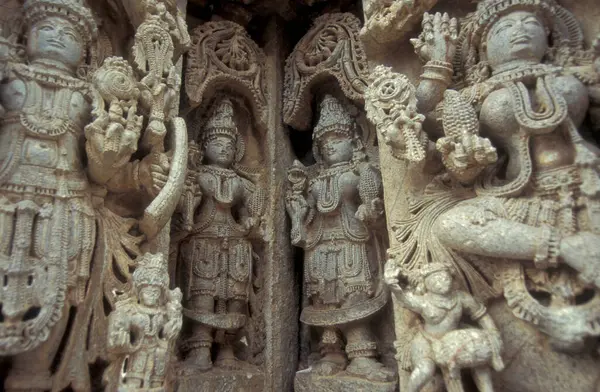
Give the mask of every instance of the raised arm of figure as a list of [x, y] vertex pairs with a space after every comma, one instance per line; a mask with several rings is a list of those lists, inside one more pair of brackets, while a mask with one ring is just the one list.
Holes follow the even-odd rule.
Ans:
[[418, 38], [411, 40], [416, 52], [425, 63], [416, 94], [418, 102], [419, 113], [428, 113], [434, 110], [436, 106], [443, 98], [444, 92], [451, 82], [453, 72], [452, 61], [456, 48], [456, 43], [458, 36], [458, 23], [456, 18], [450, 18], [447, 13], [431, 15], [426, 12], [423, 17], [422, 31]]

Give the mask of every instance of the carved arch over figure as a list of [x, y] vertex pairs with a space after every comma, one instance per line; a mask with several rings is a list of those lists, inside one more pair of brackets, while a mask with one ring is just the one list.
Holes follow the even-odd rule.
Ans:
[[233, 22], [227, 21], [216, 21], [203, 24], [192, 31], [192, 48], [189, 53], [185, 70], [186, 79], [185, 84], [186, 95], [189, 100], [189, 111], [201, 106], [200, 112], [205, 112], [213, 97], [220, 91], [229, 90], [241, 95], [246, 99], [260, 128], [266, 129], [268, 114], [265, 75], [265, 66], [266, 58], [264, 52], [250, 37], [243, 27]]
[[338, 84], [346, 97], [362, 106], [364, 102], [363, 94], [367, 86], [368, 72], [368, 64], [363, 45], [359, 39], [360, 23], [359, 19], [350, 13], [333, 13], [323, 15], [316, 19], [312, 28], [300, 41], [286, 61], [284, 87], [284, 122], [293, 127], [300, 130], [306, 130], [311, 126], [312, 112], [313, 87], [332, 77]]

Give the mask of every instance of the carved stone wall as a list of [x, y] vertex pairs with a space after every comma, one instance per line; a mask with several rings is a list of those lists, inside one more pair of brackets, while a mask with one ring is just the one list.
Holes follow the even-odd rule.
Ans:
[[600, 4], [595, 0], [0, 0], [0, 378], [6, 391], [363, 391], [485, 391], [518, 392], [599, 391], [600, 281], [600, 136]]

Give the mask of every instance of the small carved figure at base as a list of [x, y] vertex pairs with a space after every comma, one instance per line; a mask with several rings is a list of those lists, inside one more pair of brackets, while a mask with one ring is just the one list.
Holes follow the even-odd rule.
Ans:
[[115, 311], [110, 314], [109, 318], [107, 347], [112, 357], [112, 361], [105, 375], [105, 380], [109, 390], [116, 390], [112, 387], [117, 379], [119, 384], [117, 391], [122, 392], [145, 391], [164, 391], [164, 384], [170, 356], [173, 350], [173, 344], [182, 326], [182, 308], [181, 303], [182, 295], [179, 289], [168, 290], [169, 280], [166, 261], [162, 254], [152, 254], [146, 253], [133, 274], [133, 287], [131, 293], [117, 302]]
[[[501, 357], [502, 343], [500, 334], [485, 307], [469, 294], [463, 291], [454, 290], [451, 270], [447, 265], [440, 263], [432, 263], [424, 266], [416, 272], [417, 288], [412, 291], [405, 291], [399, 284], [400, 269], [394, 267], [394, 262], [390, 261], [385, 275], [386, 281], [401, 304], [423, 318], [424, 324], [415, 334], [410, 345], [406, 345], [410, 352], [411, 365], [400, 363], [405, 368], [413, 368], [408, 383], [408, 392], [419, 392], [430, 381], [434, 378], [437, 368], [441, 368], [448, 391], [463, 391], [460, 370], [466, 368], [471, 369], [475, 383], [481, 392], [492, 392], [493, 388], [491, 370], [501, 371], [505, 368]], [[480, 325], [482, 329], [469, 327], [459, 328], [465, 311], [472, 320]], [[402, 353], [398, 353], [399, 358], [405, 357]]]

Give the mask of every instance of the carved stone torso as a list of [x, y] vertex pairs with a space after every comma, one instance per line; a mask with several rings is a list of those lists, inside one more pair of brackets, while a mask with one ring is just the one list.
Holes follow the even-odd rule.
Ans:
[[67, 175], [67, 189], [77, 193], [87, 189], [87, 179], [83, 171], [82, 158], [82, 146], [83, 128], [90, 115], [90, 105], [85, 96], [87, 88], [85, 83], [75, 78], [45, 71], [36, 66], [17, 65], [14, 70], [13, 77], [0, 89], [0, 101], [7, 111], [2, 123], [2, 132], [0, 136], [0, 158], [2, 165], [0, 171], [0, 180], [4, 189], [19, 192], [23, 187], [32, 186], [37, 194], [51, 194], [58, 189], [56, 169]]
[[131, 324], [132, 328], [137, 334], [136, 338], [142, 341], [140, 344], [144, 343], [146, 351], [147, 350], [158, 345], [160, 340], [161, 330], [168, 320], [165, 309], [149, 308], [141, 305], [131, 309], [133, 315], [131, 319]]
[[[514, 179], [522, 166], [522, 158], [519, 154], [519, 141], [524, 132], [520, 127], [515, 116], [516, 110], [515, 105], [519, 105], [514, 100], [508, 88], [499, 86], [496, 80], [503, 80], [500, 74], [495, 80], [494, 76], [489, 82], [493, 90], [483, 99], [480, 114], [482, 134], [491, 138], [493, 142], [507, 151], [509, 158], [507, 173], [507, 179]], [[530, 143], [531, 155], [535, 168], [539, 170], [545, 170], [574, 164], [574, 149], [567, 147], [573, 144], [562, 128], [556, 128], [548, 133], [532, 136]], [[584, 119], [588, 106], [588, 93], [586, 88], [578, 79], [571, 75], [564, 75], [556, 68], [542, 66], [541, 78], [544, 74], [553, 75], [548, 78], [548, 83], [554, 93], [563, 98], [567, 106], [568, 118], [575, 126], [579, 126]], [[521, 79], [528, 90], [529, 101], [524, 104], [540, 110], [537, 96], [539, 92], [536, 86], [537, 79], [534, 75]]]
[[322, 170], [319, 175], [310, 182], [309, 193], [315, 202], [316, 212], [316, 220], [314, 229], [308, 228], [309, 244], [316, 244], [319, 240], [336, 239], [350, 241], [366, 242], [369, 238], [369, 233], [365, 225], [354, 216], [360, 203], [359, 188], [360, 175], [354, 171], [352, 166], [346, 163]]
[[232, 170], [220, 168], [213, 166], [203, 166], [200, 170], [198, 178], [199, 187], [202, 193], [202, 203], [196, 215], [197, 223], [195, 227], [195, 232], [205, 236], [226, 237], [233, 236], [238, 237], [247, 235], [235, 220], [233, 215], [234, 211], [243, 205], [245, 192], [244, 183], [241, 177]]

